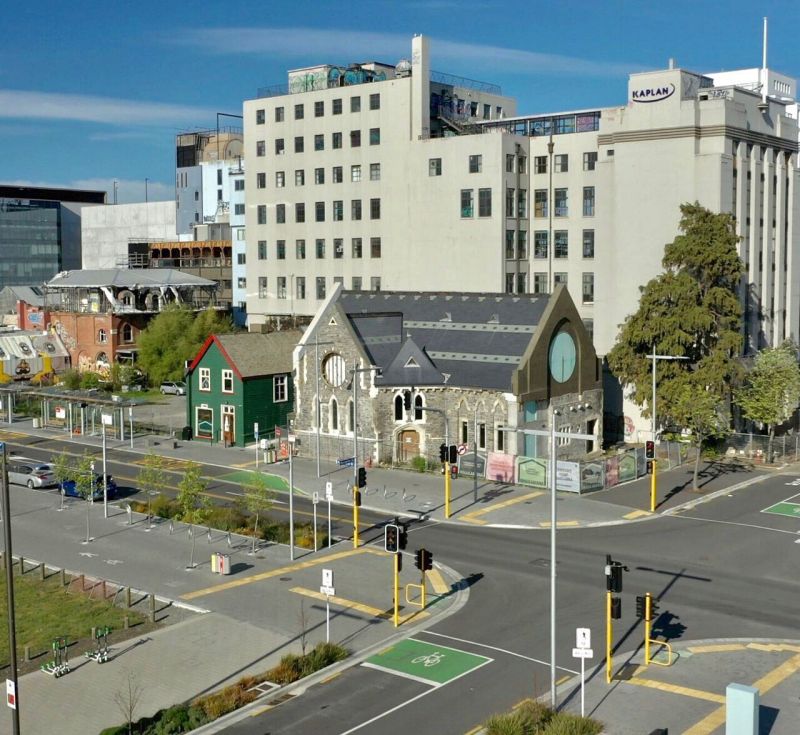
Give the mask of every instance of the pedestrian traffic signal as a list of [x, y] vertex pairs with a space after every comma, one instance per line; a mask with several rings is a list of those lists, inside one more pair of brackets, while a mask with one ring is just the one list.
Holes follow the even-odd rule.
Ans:
[[399, 551], [399, 546], [400, 528], [394, 524], [387, 524], [385, 527], [384, 545], [387, 552], [395, 554]]
[[645, 442], [645, 451], [646, 459], [650, 460], [655, 458], [655, 445], [653, 440], [649, 440]]
[[356, 507], [361, 507], [361, 493], [357, 488], [354, 492], [354, 496], [353, 500], [355, 508]]
[[621, 605], [621, 598], [617, 597], [612, 597], [611, 602], [611, 619], [617, 620], [621, 618], [622, 614]]
[[411, 392], [405, 390], [403, 400], [405, 410], [408, 411], [411, 409]]
[[644, 596], [636, 596], [636, 614], [637, 618], [644, 619], [646, 618], [646, 601]]
[[654, 473], [654, 467], [655, 463], [654, 460], [647, 460], [646, 463], [646, 474], [651, 475]]
[[439, 452], [440, 460], [443, 463], [447, 461], [448, 455], [448, 449], [446, 444], [442, 443], [439, 448]]
[[359, 467], [357, 473], [357, 484], [358, 488], [366, 487], [367, 483], [367, 475], [366, 468], [362, 467]]
[[457, 450], [457, 445], [449, 445], [449, 464], [453, 464], [457, 463], [457, 459], [458, 455]]

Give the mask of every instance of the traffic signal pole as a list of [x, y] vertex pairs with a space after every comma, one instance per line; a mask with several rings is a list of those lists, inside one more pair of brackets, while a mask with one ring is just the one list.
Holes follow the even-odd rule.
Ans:
[[645, 663], [647, 666], [650, 662], [650, 649], [651, 627], [651, 595], [648, 591], [645, 596]]
[[657, 487], [657, 481], [656, 477], [657, 469], [657, 461], [654, 457], [652, 461], [651, 485], [650, 492], [650, 512], [654, 514], [656, 509]]
[[451, 481], [450, 463], [446, 460], [444, 464], [445, 472], [445, 518], [449, 520], [450, 514]]
[[393, 555], [393, 585], [394, 607], [393, 619], [394, 623], [394, 627], [398, 627], [400, 623], [399, 618], [399, 563], [400, 553], [399, 551]]
[[612, 593], [609, 589], [606, 599], [606, 682], [610, 685], [612, 678], [612, 651], [613, 627], [611, 614], [612, 600]]

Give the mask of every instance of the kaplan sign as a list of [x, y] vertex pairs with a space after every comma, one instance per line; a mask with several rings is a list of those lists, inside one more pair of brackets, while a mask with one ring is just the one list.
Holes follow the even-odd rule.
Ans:
[[674, 94], [675, 90], [675, 85], [671, 83], [662, 86], [642, 89], [634, 89], [632, 92], [632, 101], [639, 103], [649, 103], [661, 101], [668, 98]]

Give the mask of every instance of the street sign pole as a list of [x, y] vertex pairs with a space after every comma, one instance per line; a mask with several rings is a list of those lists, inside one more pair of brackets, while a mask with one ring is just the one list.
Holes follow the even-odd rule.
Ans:
[[322, 569], [322, 584], [319, 591], [326, 596], [326, 643], [330, 643], [330, 597], [335, 595], [334, 580], [334, 573], [332, 569]]
[[326, 497], [328, 508], [328, 548], [331, 548], [332, 543], [331, 536], [331, 504], [333, 497], [333, 483], [330, 481], [326, 481]]
[[[4, 524], [4, 558], [6, 574], [9, 653], [10, 672], [8, 681], [12, 681], [14, 696], [14, 704], [12, 708], [12, 729], [13, 735], [20, 735], [18, 693], [15, 620], [14, 584], [12, 548], [10, 502], [7, 467], [6, 445], [4, 441], [0, 446], [0, 483], [2, 487], [2, 517]], [[7, 697], [7, 703], [11, 706], [10, 702]]]
[[317, 535], [317, 506], [319, 502], [319, 493], [315, 491], [313, 494], [313, 527], [314, 549], [315, 554], [318, 550]]
[[290, 526], [289, 530], [290, 542], [290, 560], [294, 562], [294, 527], [293, 504], [293, 454], [292, 447], [289, 445], [289, 522]]

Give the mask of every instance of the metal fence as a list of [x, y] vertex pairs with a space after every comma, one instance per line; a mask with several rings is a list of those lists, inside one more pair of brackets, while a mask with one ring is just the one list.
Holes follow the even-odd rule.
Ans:
[[[725, 438], [721, 443], [720, 450], [726, 457], [743, 459], [758, 463], [768, 463], [769, 437], [765, 435], [753, 434], [734, 433]], [[793, 433], [773, 438], [772, 447], [772, 462], [782, 462], [797, 461], [800, 456], [800, 434]]]

